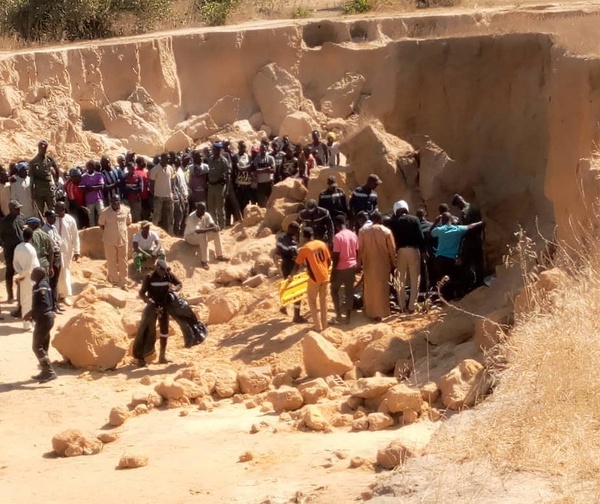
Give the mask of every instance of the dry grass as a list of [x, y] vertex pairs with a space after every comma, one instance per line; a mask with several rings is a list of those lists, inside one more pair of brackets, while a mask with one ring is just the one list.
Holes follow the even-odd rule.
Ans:
[[499, 384], [494, 393], [462, 428], [445, 430], [432, 447], [433, 452], [450, 454], [460, 460], [487, 460], [500, 472], [535, 472], [554, 477], [572, 492], [573, 486], [585, 483], [587, 497], [592, 492], [597, 502], [600, 497], [600, 487], [596, 483], [600, 465], [600, 302], [600, 239], [588, 237], [585, 248], [581, 248], [577, 257], [562, 255], [557, 259], [569, 274], [552, 294], [544, 299], [534, 294], [535, 308], [527, 317], [519, 321], [502, 351], [509, 366], [499, 375]]

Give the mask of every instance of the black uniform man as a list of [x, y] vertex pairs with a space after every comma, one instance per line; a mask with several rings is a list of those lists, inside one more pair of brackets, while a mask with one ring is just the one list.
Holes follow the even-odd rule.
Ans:
[[311, 227], [314, 233], [314, 238], [322, 241], [326, 243], [331, 247], [333, 242], [334, 232], [333, 221], [328, 211], [324, 208], [319, 207], [315, 199], [309, 199], [306, 203], [306, 208], [299, 213], [299, 219], [303, 228]]
[[33, 351], [37, 358], [41, 369], [40, 374], [31, 377], [41, 383], [45, 383], [57, 378], [48, 355], [50, 339], [50, 332], [54, 324], [55, 319], [55, 315], [53, 311], [53, 301], [51, 289], [46, 277], [46, 271], [40, 267], [36, 267], [31, 274], [31, 278], [33, 285], [32, 308], [30, 312], [24, 315], [24, 320], [32, 319], [35, 324], [33, 335]]
[[333, 221], [339, 215], [348, 216], [348, 209], [346, 196], [343, 190], [339, 189], [336, 178], [335, 176], [330, 176], [327, 180], [327, 188], [320, 193], [318, 201], [318, 206], [324, 208], [329, 211], [330, 215]]
[[8, 302], [14, 301], [13, 281], [15, 272], [13, 265], [14, 252], [17, 245], [23, 241], [23, 230], [25, 226], [25, 218], [20, 214], [22, 205], [16, 200], [9, 201], [9, 214], [0, 221], [0, 241], [3, 247], [6, 266], [5, 277]]
[[[158, 316], [160, 335], [160, 346], [159, 363], [165, 364], [172, 362], [166, 358], [166, 351], [169, 328], [169, 315], [165, 308], [168, 298], [169, 292], [177, 292], [182, 288], [182, 284], [178, 278], [173, 274], [167, 264], [163, 259], [156, 262], [155, 271], [145, 277], [139, 292], [139, 296], [147, 303], [154, 303], [159, 313]], [[141, 367], [147, 366], [144, 359], [139, 359], [137, 364]]]
[[[288, 226], [287, 231], [278, 237], [276, 244], [276, 249], [277, 253], [281, 258], [281, 271], [284, 279], [288, 279], [295, 267], [295, 262], [298, 252], [298, 239], [300, 228], [298, 222], [291, 222]], [[294, 304], [294, 312], [293, 323], [302, 323], [307, 321], [300, 315], [301, 304], [299, 302]], [[280, 311], [287, 314], [285, 307]]]
[[376, 212], [378, 205], [378, 198], [375, 190], [382, 182], [380, 178], [375, 174], [370, 174], [365, 185], [357, 187], [352, 193], [349, 203], [349, 207], [352, 219], [355, 220], [360, 211], [364, 211], [370, 217], [375, 210]]

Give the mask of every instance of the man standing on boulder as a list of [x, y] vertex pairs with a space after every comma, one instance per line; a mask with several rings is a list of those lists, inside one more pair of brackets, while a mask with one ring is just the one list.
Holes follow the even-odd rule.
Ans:
[[29, 163], [31, 174], [31, 179], [32, 197], [41, 215], [47, 209], [54, 209], [55, 203], [56, 180], [58, 179], [58, 168], [55, 161], [47, 155], [48, 142], [43, 140], [38, 143], [38, 153]]
[[109, 282], [114, 286], [118, 286], [126, 290], [128, 250], [128, 227], [131, 222], [131, 213], [128, 207], [121, 204], [121, 200], [119, 196], [113, 196], [109, 207], [101, 212], [98, 223], [103, 232], [102, 238], [107, 263], [108, 277]]
[[225, 201], [231, 167], [228, 159], [222, 153], [223, 145], [220, 141], [213, 144], [213, 152], [208, 162], [209, 169], [208, 174], [208, 208], [214, 216], [217, 225], [221, 228], [225, 228]]
[[305, 265], [309, 277], [307, 289], [307, 295], [308, 301], [315, 332], [321, 332], [327, 328], [327, 288], [329, 281], [329, 271], [331, 264], [331, 258], [328, 247], [324, 242], [314, 239], [314, 231], [309, 227], [303, 229], [303, 236], [305, 241], [305, 245], [299, 249], [296, 259], [296, 266], [292, 274], [293, 275], [301, 265]]

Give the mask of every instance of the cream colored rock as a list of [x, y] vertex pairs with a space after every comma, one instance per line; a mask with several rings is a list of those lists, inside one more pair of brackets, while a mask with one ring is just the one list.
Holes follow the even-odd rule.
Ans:
[[122, 455], [119, 461], [118, 469], [128, 469], [144, 467], [148, 464], [148, 457], [145, 455], [137, 453], [135, 454], [130, 453]]
[[0, 117], [11, 117], [17, 110], [21, 108], [23, 100], [21, 95], [15, 88], [4, 85], [0, 90]]
[[352, 331], [347, 343], [343, 348], [353, 361], [358, 361], [362, 353], [369, 344], [385, 337], [389, 338], [393, 337], [391, 328], [386, 324], [369, 324]]
[[252, 269], [250, 265], [246, 264], [238, 264], [236, 265], [228, 265], [223, 269], [219, 270], [215, 278], [215, 282], [222, 285], [226, 285], [233, 282], [243, 282], [248, 279], [251, 273]]
[[129, 418], [130, 414], [128, 408], [121, 406], [111, 408], [109, 415], [109, 424], [112, 426], [120, 426]]
[[385, 397], [389, 411], [393, 413], [402, 412], [406, 410], [411, 410], [420, 411], [423, 401], [420, 390], [406, 386], [408, 385], [400, 383], [391, 388], [386, 392]]
[[99, 453], [103, 447], [102, 442], [93, 435], [74, 429], [68, 429], [56, 435], [52, 438], [52, 446], [53, 450], [58, 456], [65, 457], [70, 457], [84, 455], [91, 455]]
[[416, 424], [405, 427], [397, 431], [397, 438], [386, 446], [378, 451], [377, 456], [377, 463], [382, 467], [386, 469], [392, 469], [404, 464], [407, 458], [422, 455], [430, 442], [432, 436], [437, 428], [437, 425], [430, 422], [421, 422]]
[[150, 409], [147, 404], [139, 404], [134, 408], [133, 415], [137, 416], [149, 413]]
[[288, 136], [291, 142], [295, 144], [307, 144], [311, 137], [311, 132], [318, 126], [310, 115], [305, 112], [297, 111], [286, 116], [283, 120], [279, 129], [279, 134]]
[[442, 377], [438, 383], [443, 404], [450, 409], [455, 410], [472, 407], [484, 395], [484, 367], [478, 362], [471, 359], [466, 359], [448, 373]]
[[299, 109], [303, 98], [302, 87], [299, 81], [288, 72], [274, 63], [272, 63], [260, 69], [255, 76], [253, 82], [253, 87], [254, 97], [260, 109], [264, 123], [271, 129], [273, 133], [279, 134], [279, 129], [285, 117]]
[[221, 324], [229, 321], [240, 312], [244, 305], [243, 302], [243, 297], [239, 291], [230, 292], [215, 294], [209, 297], [206, 302], [209, 312], [207, 323], [208, 325]]
[[313, 378], [334, 375], [342, 375], [353, 368], [352, 362], [346, 353], [337, 349], [336, 347], [319, 334], [313, 331], [309, 331], [302, 339], [303, 362], [308, 376]]
[[121, 317], [114, 307], [104, 302], [100, 301], [74, 316], [55, 334], [52, 344], [60, 354], [78, 368], [89, 368], [112, 369], [124, 358], [129, 347], [129, 339], [126, 334], [121, 323]]
[[390, 415], [380, 412], [369, 414], [367, 418], [369, 423], [368, 429], [371, 431], [376, 431], [383, 430], [393, 425], [394, 425], [394, 419]]
[[108, 444], [114, 442], [119, 439], [120, 435], [118, 432], [103, 432], [97, 435], [97, 439], [103, 443], [104, 444]]
[[291, 177], [290, 177], [278, 183], [273, 186], [272, 192], [267, 203], [267, 208], [276, 201], [283, 199], [301, 203], [305, 201], [308, 191], [300, 179]]
[[401, 418], [401, 421], [402, 425], [409, 425], [414, 423], [418, 421], [419, 416], [419, 412], [409, 409], [404, 411]]
[[240, 99], [229, 95], [226, 95], [215, 103], [210, 109], [208, 113], [216, 125], [220, 127], [235, 123], [239, 119], [240, 105]]
[[285, 199], [278, 199], [267, 206], [265, 217], [261, 225], [261, 229], [268, 228], [273, 232], [279, 232], [286, 216], [293, 214], [297, 215], [302, 206], [302, 203], [293, 200]]
[[515, 297], [514, 304], [514, 312], [517, 317], [524, 315], [536, 307], [544, 304], [548, 299], [550, 293], [560, 287], [566, 281], [567, 277], [566, 273], [558, 268], [553, 268], [540, 273], [537, 281], [531, 285], [526, 287]]
[[215, 392], [219, 398], [228, 398], [234, 396], [239, 390], [238, 373], [233, 369], [220, 370], [216, 376]]
[[159, 395], [165, 399], [170, 400], [178, 400], [182, 398], [185, 394], [185, 389], [184, 384], [179, 381], [180, 380], [176, 381], [172, 378], [167, 378], [155, 386], [155, 390]]
[[331, 418], [330, 422], [333, 427], [341, 428], [350, 426], [354, 420], [351, 414], [334, 414]]
[[318, 406], [314, 405], [307, 405], [301, 410], [300, 415], [301, 419], [307, 427], [313, 430], [318, 431], [328, 431], [330, 428], [330, 424], [324, 416]]
[[121, 289], [117, 288], [105, 288], [97, 290], [97, 295], [98, 299], [106, 302], [113, 306], [120, 308], [125, 308], [127, 304], [127, 293]]
[[449, 313], [441, 320], [437, 322], [429, 329], [428, 333], [425, 337], [430, 344], [438, 346], [448, 342], [456, 345], [465, 342], [473, 336], [475, 328], [474, 318], [468, 314], [453, 311]]
[[242, 225], [245, 227], [251, 227], [259, 224], [263, 221], [266, 211], [265, 209], [260, 207], [257, 205], [249, 204], [251, 205], [246, 206], [243, 213]]
[[284, 385], [276, 390], [270, 391], [267, 395], [266, 400], [272, 404], [275, 412], [280, 413], [283, 411], [293, 411], [301, 408], [304, 402], [302, 395], [298, 389]]
[[368, 399], [375, 398], [382, 396], [391, 388], [398, 384], [398, 382], [395, 378], [381, 377], [372, 377], [368, 378], [362, 378], [357, 380], [354, 386], [350, 391], [350, 396], [357, 397]]
[[261, 273], [253, 276], [244, 281], [242, 284], [243, 287], [254, 288], [258, 287], [264, 283], [266, 279], [266, 275]]
[[302, 395], [305, 404], [315, 404], [320, 400], [328, 397], [330, 389], [326, 382], [323, 378], [317, 378], [302, 383], [298, 385], [298, 389]]
[[[183, 388], [183, 396], [191, 400], [202, 397], [207, 393], [205, 387], [199, 384], [194, 381], [184, 378], [178, 378], [174, 383], [175, 385]], [[178, 397], [171, 397], [174, 399], [178, 399]]]
[[141, 322], [142, 315], [142, 311], [132, 310], [127, 309], [124, 313], [121, 319], [121, 322], [123, 329], [129, 338], [131, 338], [135, 336]]
[[396, 362], [400, 359], [408, 359], [411, 355], [411, 351], [409, 343], [397, 337], [391, 336], [386, 336], [370, 343], [367, 346], [360, 355], [358, 366], [365, 376], [374, 376], [377, 372], [388, 375], [393, 373]]
[[440, 394], [440, 390], [435, 382], [428, 382], [420, 388], [421, 397], [422, 397], [424, 401], [431, 405], [436, 402], [439, 398]]
[[188, 136], [185, 132], [181, 130], [177, 130], [166, 140], [164, 148], [166, 151], [170, 151], [179, 152], [185, 150], [193, 144], [193, 139]]
[[281, 229], [283, 232], [287, 232], [289, 224], [292, 222], [297, 222], [298, 220], [298, 213], [293, 213], [286, 215], [283, 219], [281, 223]]
[[274, 262], [270, 255], [266, 253], [262, 253], [256, 258], [252, 267], [252, 271], [255, 276], [261, 274], [266, 276], [269, 270], [274, 266]]
[[366, 79], [361, 74], [346, 73], [344, 77], [329, 87], [321, 99], [321, 111], [329, 117], [340, 118], [344, 118], [348, 116], [352, 113], [359, 98]]
[[506, 338], [510, 327], [514, 322], [514, 309], [510, 306], [506, 306], [485, 315], [485, 319], [476, 319], [474, 323], [474, 342], [479, 349], [483, 351], [488, 350]]
[[364, 431], [369, 429], [369, 421], [367, 416], [363, 416], [353, 420], [352, 425], [352, 431]]
[[194, 116], [183, 122], [176, 125], [175, 130], [181, 130], [189, 137], [196, 141], [202, 140], [217, 132], [219, 129], [208, 112], [199, 116]]
[[264, 368], [251, 368], [238, 372], [238, 380], [240, 387], [240, 391], [244, 394], [259, 394], [267, 390], [271, 381], [271, 377]]

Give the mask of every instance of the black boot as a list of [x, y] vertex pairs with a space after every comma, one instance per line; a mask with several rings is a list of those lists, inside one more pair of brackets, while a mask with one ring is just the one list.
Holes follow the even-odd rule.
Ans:
[[300, 306], [294, 305], [294, 312], [293, 323], [306, 323], [307, 319], [301, 316], [300, 313]]
[[41, 373], [36, 377], [36, 378], [40, 384], [49, 382], [57, 378], [57, 376], [52, 366], [49, 358], [46, 357], [39, 360], [39, 363], [42, 369]]

